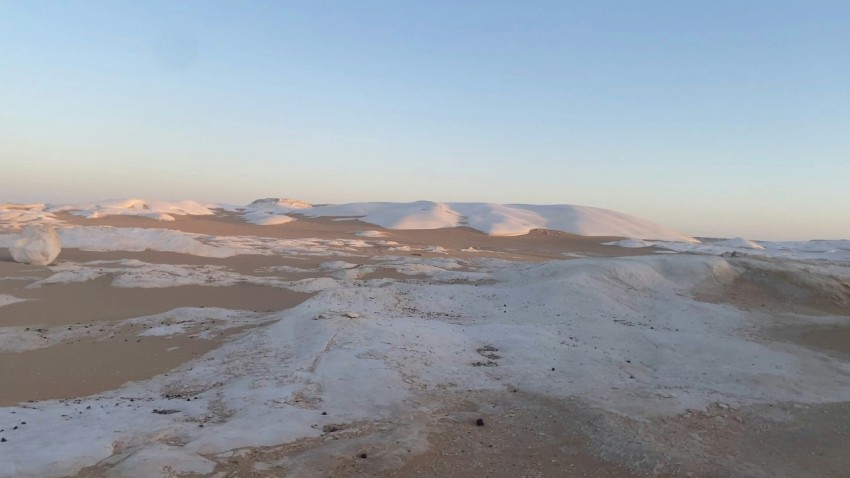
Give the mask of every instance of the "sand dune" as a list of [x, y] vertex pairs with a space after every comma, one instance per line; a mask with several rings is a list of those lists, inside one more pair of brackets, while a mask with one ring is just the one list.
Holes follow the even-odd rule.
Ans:
[[694, 238], [643, 219], [606, 209], [569, 205], [539, 205], [476, 203], [441, 203], [426, 201], [406, 203], [378, 202], [315, 206], [299, 200], [271, 198], [255, 201], [243, 207], [185, 201], [172, 202], [137, 199], [113, 200], [77, 205], [31, 206], [27, 216], [18, 213], [27, 206], [7, 206], [1, 209], [8, 218], [16, 217], [21, 220], [53, 219], [56, 213], [65, 212], [90, 219], [112, 216], [144, 217], [164, 221], [172, 221], [181, 216], [213, 215], [217, 209], [238, 212], [246, 222], [265, 226], [285, 224], [296, 220], [296, 216], [344, 218], [357, 218], [364, 222], [390, 229], [439, 229], [466, 226], [490, 235], [503, 236], [523, 235], [534, 229], [549, 229], [586, 236], [611, 236], [672, 241], [698, 242]]

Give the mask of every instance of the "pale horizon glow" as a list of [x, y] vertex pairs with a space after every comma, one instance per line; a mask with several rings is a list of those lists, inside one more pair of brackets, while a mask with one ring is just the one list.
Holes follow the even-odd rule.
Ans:
[[314, 203], [417, 201], [592, 205], [642, 217], [693, 236], [771, 240], [850, 239], [850, 5], [843, 2], [716, 2], [711, 4], [610, 2], [599, 4], [563, 2], [329, 2], [14, 2], [4, 3], [0, 15], [0, 202], [82, 203], [112, 198], [190, 199], [242, 204], [264, 197], [290, 197]]

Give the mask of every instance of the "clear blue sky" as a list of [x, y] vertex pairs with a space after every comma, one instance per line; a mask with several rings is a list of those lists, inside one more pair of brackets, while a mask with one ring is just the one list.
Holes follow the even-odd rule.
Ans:
[[0, 201], [68, 202], [116, 197], [192, 198], [242, 203], [266, 196], [293, 197], [315, 202], [411, 200], [565, 203], [604, 207], [642, 216], [692, 234], [773, 239], [850, 238], [850, 1], [537, 1], [348, 1], [332, 2], [48, 1], [0, 1]]

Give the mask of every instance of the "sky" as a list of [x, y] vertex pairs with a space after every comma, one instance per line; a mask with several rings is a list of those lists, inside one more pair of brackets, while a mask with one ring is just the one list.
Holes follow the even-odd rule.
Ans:
[[640, 216], [692, 235], [762, 239], [850, 239], [850, 2], [765, 0], [698, 2], [668, 1], [312, 1], [77, 1], [0, 0], [0, 201], [65, 203], [129, 197], [208, 200], [242, 204], [261, 197], [290, 197], [317, 203], [430, 200], [598, 206]]

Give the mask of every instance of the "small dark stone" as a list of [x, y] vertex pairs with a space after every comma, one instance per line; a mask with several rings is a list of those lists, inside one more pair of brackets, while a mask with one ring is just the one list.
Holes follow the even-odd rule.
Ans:
[[476, 425], [480, 427], [483, 426], [484, 426], [484, 420], [482, 418], [478, 418], [476, 421]]
[[553, 367], [552, 366], [551, 371], [555, 371], [555, 368]]
[[631, 361], [632, 360], [628, 359], [627, 358], [626, 363], [631, 363]]
[[22, 421], [21, 424], [22, 425], [26, 425], [27, 422], [26, 421]]
[[327, 412], [322, 412], [323, 417], [325, 415], [327, 415]]
[[368, 455], [367, 453], [361, 453], [360, 456], [360, 458], [365, 459], [369, 456]]
[[13, 430], [17, 430], [18, 428], [18, 426], [14, 426], [13, 429]]
[[0, 442], [5, 442], [3, 443], [7, 442], [7, 439], [6, 438], [0, 438]]

